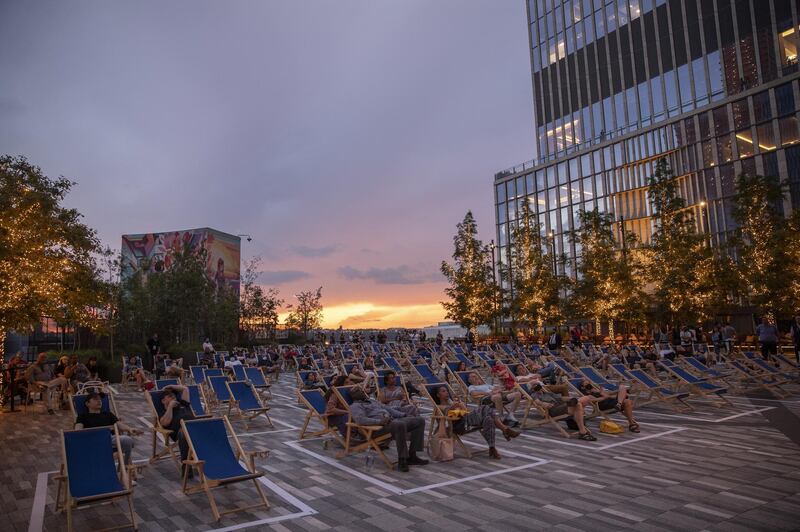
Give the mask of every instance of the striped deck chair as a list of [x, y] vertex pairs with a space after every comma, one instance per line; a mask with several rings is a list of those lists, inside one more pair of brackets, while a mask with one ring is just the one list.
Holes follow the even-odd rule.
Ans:
[[229, 381], [225, 383], [230, 395], [228, 414], [230, 416], [235, 407], [237, 411], [237, 417], [245, 421], [248, 428], [249, 422], [263, 414], [265, 416], [270, 427], [275, 428], [268, 413], [270, 407], [264, 404], [251, 383], [246, 381]]
[[171, 385], [175, 385], [179, 384], [179, 383], [178, 379], [170, 378], [172, 379], [164, 379], [156, 380], [155, 383], [155, 389], [157, 390], [161, 390], [165, 387]]
[[196, 366], [190, 366], [190, 373], [195, 384], [200, 386], [205, 380], [205, 376], [204, 371], [208, 369], [208, 366], [204, 365], [198, 365]]
[[665, 370], [687, 386], [696, 395], [707, 397], [714, 394], [718, 399], [712, 403], [719, 407], [723, 404], [732, 405], [723, 395], [728, 392], [726, 387], [716, 385], [705, 379], [698, 378], [679, 366], [666, 359], [658, 362]]
[[[308, 408], [308, 412], [298, 438], [300, 440], [308, 438], [315, 438], [330, 435], [345, 448], [345, 442], [337, 428], [329, 425], [326, 410], [327, 405], [324, 394], [321, 389], [312, 389], [308, 390], [297, 390], [298, 400]], [[321, 424], [323, 428], [314, 432], [308, 432], [308, 427], [313, 418]]]
[[[177, 442], [171, 439], [172, 432], [167, 428], [160, 425], [160, 418], [165, 414], [165, 410], [161, 401], [161, 391], [150, 390], [144, 392], [146, 400], [151, 411], [152, 419], [152, 454], [149, 463], [153, 463], [164, 458], [171, 457], [175, 462], [176, 466], [180, 471], [180, 460], [177, 452]], [[162, 441], [163, 448], [159, 451], [159, 439]]]
[[375, 433], [381, 430], [384, 426], [372, 425], [361, 425], [354, 422], [350, 408], [353, 402], [350, 391], [354, 386], [342, 386], [333, 388], [334, 393], [338, 396], [340, 403], [344, 406], [348, 413], [349, 419], [347, 423], [348, 428], [357, 430], [363, 437], [365, 441], [354, 444], [351, 440], [351, 430], [346, 430], [345, 445], [345, 449], [336, 456], [339, 458], [343, 458], [349, 455], [365, 451], [372, 448], [391, 471], [394, 467], [394, 463], [385, 455], [379, 444], [391, 440], [392, 437], [390, 433], [383, 434], [375, 437]]
[[[196, 420], [181, 420], [182, 429], [189, 447], [189, 455], [186, 464], [197, 469], [199, 480], [196, 486], [188, 486], [188, 466], [183, 474], [183, 493], [188, 494], [204, 491], [208, 498], [215, 520], [219, 521], [222, 515], [262, 507], [269, 510], [270, 506], [258, 480], [263, 474], [255, 469], [255, 459], [267, 457], [269, 451], [246, 452], [243, 448], [227, 417], [219, 418], [211, 418]], [[213, 487], [230, 486], [231, 484], [252, 480], [260, 501], [256, 504], [232, 509], [220, 512], [218, 508], [212, 492]], [[247, 468], [242, 466], [240, 459], [246, 459]], [[235, 451], [229, 439], [229, 432], [235, 446]]]
[[[69, 532], [73, 531], [72, 514], [73, 510], [84, 504], [127, 499], [130, 522], [105, 530], [114, 530], [131, 527], [137, 529], [133, 504], [133, 493], [129, 481], [127, 468], [122, 465], [122, 451], [117, 426], [68, 431], [61, 431], [62, 459], [61, 474], [57, 477], [59, 481], [59, 488], [56, 498], [57, 505], [65, 508], [67, 516], [67, 527]], [[116, 452], [119, 464], [115, 463], [114, 452]], [[62, 485], [64, 497], [61, 501]]]

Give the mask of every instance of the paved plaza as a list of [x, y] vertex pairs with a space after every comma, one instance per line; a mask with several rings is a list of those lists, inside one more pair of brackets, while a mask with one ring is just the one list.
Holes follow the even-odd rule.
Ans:
[[[335, 444], [319, 439], [296, 441], [305, 411], [294, 398], [294, 375], [288, 374], [273, 386], [272, 416], [275, 428], [254, 421], [247, 432], [243, 423], [234, 422], [246, 450], [270, 449], [270, 456], [260, 464], [265, 474], [261, 481], [272, 506], [268, 511], [237, 512], [215, 523], [205, 494], [183, 495], [175, 463], [165, 459], [146, 467], [133, 492], [139, 530], [237, 530], [241, 529], [304, 530], [621, 530], [800, 530], [800, 402], [796, 398], [780, 401], [767, 396], [731, 397], [733, 405], [718, 408], [705, 401], [692, 401], [696, 412], [685, 414], [650, 405], [637, 411], [641, 434], [600, 435], [596, 420], [589, 422], [598, 442], [567, 440], [548, 427], [527, 430], [510, 444], [499, 438], [500, 461], [491, 460], [483, 453], [450, 462], [412, 468], [410, 473], [388, 472], [379, 460], [369, 469], [363, 455], [337, 460]], [[52, 478], [61, 461], [59, 430], [71, 427], [69, 411], [50, 416], [40, 413], [0, 414], [0, 529], [13, 531], [66, 530], [66, 516], [53, 510], [57, 486]], [[75, 513], [76, 530], [96, 530], [125, 520], [124, 502], [91, 506]], [[151, 425], [143, 394], [116, 390], [115, 399], [122, 420], [147, 431]], [[214, 491], [223, 509], [255, 502], [256, 493], [251, 483], [243, 483]], [[137, 438], [134, 460], [147, 462], [151, 440], [148, 432]], [[477, 452], [486, 448], [479, 433], [464, 438]]]

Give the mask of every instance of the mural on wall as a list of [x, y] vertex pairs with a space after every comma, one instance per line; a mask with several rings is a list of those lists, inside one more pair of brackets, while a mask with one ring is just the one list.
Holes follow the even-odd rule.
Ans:
[[194, 252], [205, 250], [207, 255], [206, 272], [209, 279], [218, 287], [225, 285], [238, 292], [240, 281], [240, 259], [241, 243], [239, 237], [208, 228], [194, 229], [154, 233], [122, 235], [122, 277], [127, 278], [139, 271], [149, 274], [169, 270], [175, 253], [188, 246]]

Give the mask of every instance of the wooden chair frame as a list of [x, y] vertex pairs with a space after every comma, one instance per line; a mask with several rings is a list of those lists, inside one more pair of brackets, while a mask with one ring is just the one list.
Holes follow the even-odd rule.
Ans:
[[[346, 432], [344, 450], [337, 454], [337, 458], [342, 458], [371, 449], [373, 449], [390, 470], [394, 469], [394, 464], [385, 454], [381, 448], [380, 444], [392, 439], [392, 435], [388, 433], [375, 437], [374, 433], [379, 431], [385, 427], [378, 425], [361, 425], [353, 421], [352, 411], [349, 404], [340, 391], [341, 388], [351, 389], [356, 386], [352, 386], [333, 387], [334, 392], [338, 397], [341, 403], [348, 414], [347, 430]], [[364, 442], [352, 445], [351, 438], [352, 429], [356, 429], [364, 438]]]

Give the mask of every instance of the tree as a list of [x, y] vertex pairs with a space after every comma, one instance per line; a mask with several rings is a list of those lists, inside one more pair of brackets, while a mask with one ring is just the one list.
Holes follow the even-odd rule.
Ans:
[[95, 231], [80, 221], [82, 216], [77, 210], [64, 207], [62, 202], [75, 183], [65, 178], [50, 179], [23, 157], [1, 156], [0, 161], [0, 295], [0, 337], [9, 329], [28, 330], [44, 316], [50, 316], [62, 323], [91, 324], [93, 315], [90, 309], [104, 306], [107, 294], [98, 278], [97, 256], [102, 251]]
[[446, 318], [451, 319], [470, 330], [475, 329], [478, 325], [491, 323], [495, 315], [497, 288], [493, 280], [493, 268], [490, 249], [477, 238], [477, 225], [471, 212], [468, 210], [462, 222], [457, 225], [457, 233], [454, 237], [453, 266], [443, 260], [441, 267], [441, 271], [451, 285], [444, 291], [450, 300], [441, 303], [446, 312]]
[[296, 307], [289, 305], [290, 312], [286, 319], [286, 326], [295, 328], [302, 332], [304, 338], [307, 338], [308, 332], [312, 330], [320, 327], [323, 314], [323, 307], [321, 303], [322, 291], [322, 286], [315, 290], [303, 291], [296, 295], [298, 302]]
[[[580, 211], [580, 227], [571, 233], [570, 238], [582, 252], [578, 264], [578, 278], [574, 285], [570, 306], [574, 315], [594, 319], [596, 323], [607, 320], [610, 324], [610, 334], [613, 338], [613, 321], [620, 320], [635, 323], [643, 322], [648, 299], [642, 288], [640, 251], [635, 247], [624, 254], [617, 248], [612, 229], [613, 219], [611, 214], [595, 211]], [[625, 241], [635, 246], [636, 236], [631, 232], [626, 232]]]
[[246, 265], [244, 274], [242, 278], [242, 289], [240, 298], [241, 318], [241, 328], [251, 342], [258, 338], [273, 338], [279, 321], [278, 310], [283, 306], [284, 302], [279, 296], [279, 291], [274, 288], [265, 289], [256, 283], [259, 273], [258, 269], [261, 261], [261, 257], [255, 257]]
[[714, 284], [722, 278], [709, 276], [717, 270], [714, 257], [704, 235], [698, 233], [693, 212], [687, 208], [685, 199], [679, 196], [676, 182], [666, 158], [660, 158], [656, 165], [655, 174], [648, 179], [648, 198], [653, 211], [652, 218], [655, 228], [649, 250], [648, 280], [652, 286], [652, 295], [658, 316], [672, 323], [683, 322], [693, 322], [708, 315], [712, 305], [715, 292]]
[[796, 215], [790, 219], [784, 218], [782, 205], [786, 187], [777, 177], [741, 174], [737, 179], [737, 187], [732, 214], [738, 226], [731, 243], [737, 254], [738, 269], [745, 291], [751, 302], [763, 312], [776, 317], [789, 315], [800, 306], [798, 291], [800, 284], [800, 260], [797, 249], [800, 239], [798, 232], [800, 224]]
[[542, 226], [531, 211], [528, 201], [524, 200], [521, 204], [519, 212], [519, 225], [514, 225], [511, 230], [510, 249], [510, 274], [513, 290], [508, 297], [508, 310], [513, 323], [519, 323], [529, 329], [542, 325], [546, 322], [557, 323], [563, 319], [562, 301], [560, 295], [564, 277], [559, 277], [553, 268], [553, 254], [544, 252], [545, 243], [542, 237]]

